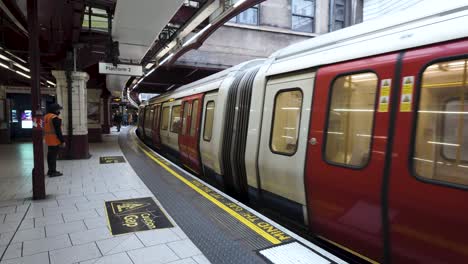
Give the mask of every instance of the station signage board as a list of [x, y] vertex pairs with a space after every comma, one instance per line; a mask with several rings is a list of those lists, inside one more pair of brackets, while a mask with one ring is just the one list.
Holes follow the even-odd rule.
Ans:
[[114, 75], [137, 76], [142, 76], [143, 74], [143, 70], [141, 65], [119, 64], [116, 66], [111, 63], [99, 62], [99, 73], [101, 74]]
[[151, 197], [146, 197], [144, 198], [138, 198], [125, 200], [109, 201], [105, 202], [108, 223], [112, 234], [117, 235], [142, 231], [173, 227], [173, 225], [169, 219]]
[[100, 164], [106, 164], [121, 163], [125, 163], [125, 158], [124, 160], [123, 156], [103, 156], [105, 157], [100, 157]]

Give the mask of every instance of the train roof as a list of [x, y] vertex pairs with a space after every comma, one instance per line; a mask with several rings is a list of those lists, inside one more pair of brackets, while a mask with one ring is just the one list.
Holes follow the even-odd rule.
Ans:
[[254, 59], [256, 60], [247, 61], [209, 76], [189, 84], [180, 87], [171, 92], [158, 96], [152, 98], [147, 101], [149, 103], [164, 100], [168, 98], [178, 98], [183, 97], [187, 95], [204, 92], [208, 91], [213, 90], [213, 86], [208, 85], [211, 83], [214, 83], [222, 80], [227, 77], [230, 73], [238, 71], [243, 71], [252, 67], [259, 65], [265, 61], [265, 59]]
[[[266, 75], [272, 75], [325, 65], [360, 58], [432, 44], [445, 41], [463, 38], [468, 36], [468, 6], [466, 1], [458, 1], [466, 3], [454, 3], [455, 1], [448, 0], [441, 4], [439, 0], [437, 13], [429, 8], [408, 9], [394, 16], [388, 16], [372, 20], [337, 31], [291, 45], [276, 52], [269, 57], [275, 60]], [[448, 8], [447, 4], [452, 4]]]

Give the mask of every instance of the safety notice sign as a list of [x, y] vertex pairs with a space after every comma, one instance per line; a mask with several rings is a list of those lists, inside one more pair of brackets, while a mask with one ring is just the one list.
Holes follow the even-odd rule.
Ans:
[[411, 112], [414, 82], [414, 76], [407, 76], [403, 78], [402, 89], [402, 91], [400, 103], [400, 112]]
[[109, 227], [113, 235], [116, 235], [134, 232], [165, 228], [173, 227], [171, 222], [151, 197], [146, 197], [144, 198], [140, 198], [125, 200], [109, 201], [105, 202]]
[[100, 164], [104, 164], [119, 163], [125, 163], [125, 160], [123, 156], [109, 156], [105, 157], [100, 157]]
[[381, 87], [379, 101], [379, 105], [378, 112], [388, 112], [388, 108], [390, 99], [391, 79], [385, 79], [381, 81]]

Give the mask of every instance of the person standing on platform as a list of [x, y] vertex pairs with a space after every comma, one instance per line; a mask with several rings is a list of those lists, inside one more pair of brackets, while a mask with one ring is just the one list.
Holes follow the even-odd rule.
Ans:
[[122, 120], [122, 116], [119, 111], [117, 111], [114, 116], [113, 120], [117, 128], [117, 132], [120, 132]]
[[126, 110], [123, 112], [123, 124], [124, 126], [128, 126], [128, 114]]
[[133, 115], [134, 114], [130, 113], [128, 115], [128, 125], [133, 125]]
[[64, 175], [62, 173], [56, 170], [56, 162], [58, 154], [59, 148], [65, 146], [65, 142], [62, 134], [61, 127], [62, 121], [60, 117], [60, 110], [63, 109], [59, 104], [51, 104], [48, 108], [47, 113], [44, 118], [44, 134], [45, 142], [48, 147], [47, 157], [48, 169], [47, 175], [51, 177], [55, 177]]

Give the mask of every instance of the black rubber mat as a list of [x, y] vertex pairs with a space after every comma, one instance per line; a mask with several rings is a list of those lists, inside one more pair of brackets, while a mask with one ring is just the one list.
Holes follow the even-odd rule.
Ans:
[[[123, 130], [119, 137], [119, 143], [126, 158], [136, 172], [179, 226], [211, 262], [215, 264], [230, 263], [266, 263], [255, 251], [272, 245], [269, 242], [225, 212], [176, 178], [145, 155], [138, 147], [130, 134]], [[172, 169], [177, 170], [177, 168], [171, 167]]]

